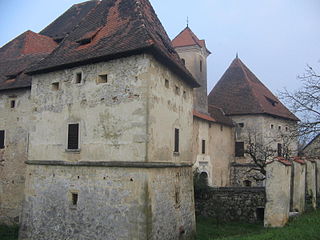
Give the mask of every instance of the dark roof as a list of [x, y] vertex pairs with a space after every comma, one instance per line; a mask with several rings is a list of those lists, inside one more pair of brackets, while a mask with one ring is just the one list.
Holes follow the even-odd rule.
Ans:
[[30, 67], [34, 63], [39, 61], [48, 55], [57, 45], [51, 38], [35, 33], [31, 31], [27, 31], [8, 43], [0, 49], [0, 90], [23, 88], [30, 87], [31, 85], [31, 77], [24, 73], [26, 68]]
[[320, 134], [316, 135], [303, 149], [304, 150], [312, 144], [314, 143], [312, 142], [315, 142], [319, 137], [320, 139]]
[[237, 56], [210, 93], [208, 97], [208, 103], [223, 109], [226, 115], [262, 114], [266, 114], [295, 121], [299, 121], [299, 119], [284, 106], [271, 92], [245, 65]]
[[191, 29], [188, 26], [178, 34], [172, 41], [172, 43], [175, 48], [178, 47], [182, 47], [198, 45], [201, 48], [206, 48], [206, 49], [209, 54], [211, 53], [206, 47], [206, 45], [205, 40], [199, 40], [197, 36], [193, 33]]
[[225, 114], [222, 109], [212, 105], [208, 105], [208, 111], [210, 115], [214, 118], [216, 122], [221, 124], [233, 127], [234, 125], [231, 119], [227, 116]]
[[51, 37], [52, 38], [58, 40], [56, 41], [60, 41], [78, 25], [84, 17], [88, 15], [88, 13], [96, 7], [100, 1], [96, 0], [98, 1], [89, 1], [74, 5], [70, 8], [53, 22], [40, 32], [40, 34]]
[[56, 49], [46, 58], [28, 70], [31, 74], [54, 71], [55, 70], [87, 64], [127, 56], [144, 52], [150, 52], [159, 60], [178, 74], [192, 87], [198, 87], [199, 85], [183, 64], [173, 47], [170, 40], [157, 16], [148, 0], [103, 0], [98, 2], [96, 7], [92, 9], [64, 39]]

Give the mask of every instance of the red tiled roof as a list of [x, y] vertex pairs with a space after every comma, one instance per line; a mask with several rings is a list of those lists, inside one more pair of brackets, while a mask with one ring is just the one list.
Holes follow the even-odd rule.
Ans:
[[4, 61], [8, 59], [11, 59], [24, 56], [26, 55], [42, 53], [50, 53], [57, 45], [57, 44], [52, 38], [35, 33], [29, 30], [28, 30], [2, 47], [1, 49], [0, 47], [0, 61]]
[[[172, 43], [175, 48], [178, 47], [192, 46], [197, 45], [202, 48], [206, 48], [205, 40], [199, 40], [198, 38], [192, 31], [189, 27], [187, 27], [177, 35], [172, 41]], [[208, 51], [207, 49], [208, 53], [210, 53], [209, 49]]]
[[266, 114], [291, 120], [296, 121], [300, 120], [292, 113], [280, 102], [278, 98], [273, 95], [267, 88], [245, 65], [237, 56], [222, 77], [209, 94], [208, 99], [208, 103], [216, 106], [222, 108], [226, 115], [262, 114]]
[[279, 162], [287, 166], [291, 166], [292, 164], [290, 161], [282, 157], [276, 157], [275, 159]]
[[60, 69], [82, 65], [147, 52], [152, 54], [160, 61], [182, 77], [191, 87], [198, 87], [199, 85], [183, 64], [173, 47], [170, 40], [157, 16], [148, 0], [103, 0], [98, 3], [79, 23], [64, 39], [60, 44], [49, 56], [29, 70], [31, 74], [54, 71]]
[[100, 1], [98, 0], [94, 1], [93, 0], [85, 2], [79, 4], [75, 4], [53, 22], [40, 32], [40, 34], [51, 37], [52, 38], [60, 41], [69, 33], [82, 21], [84, 17], [88, 15], [90, 11], [94, 9], [97, 6]]
[[216, 122], [216, 120], [210, 116], [196, 111], [197, 110], [193, 110], [193, 116], [198, 118], [212, 122]]
[[0, 49], [0, 90], [2, 90], [31, 87], [31, 77], [25, 74], [25, 70], [33, 64], [39, 61], [48, 55], [57, 45], [51, 38], [35, 33], [31, 31], [27, 31], [8, 43]]
[[301, 157], [295, 156], [297, 157], [292, 157], [292, 159], [293, 161], [301, 164], [304, 165], [305, 163], [304, 159], [301, 158]]

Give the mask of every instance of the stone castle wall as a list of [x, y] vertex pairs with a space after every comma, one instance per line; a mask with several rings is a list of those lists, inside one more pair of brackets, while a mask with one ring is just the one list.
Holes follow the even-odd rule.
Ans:
[[[5, 147], [0, 150], [0, 224], [3, 223], [8, 224], [19, 223], [22, 206], [22, 202], [24, 197], [23, 193], [25, 180], [25, 173], [26, 167], [24, 163], [27, 159], [29, 133], [29, 128], [31, 120], [32, 107], [30, 97], [30, 89], [22, 89], [20, 90], [12, 90], [2, 91], [0, 95], [0, 130], [5, 130]], [[15, 101], [15, 106], [11, 109], [11, 101]]]
[[231, 187], [229, 188], [209, 188], [207, 192], [202, 193], [200, 196], [196, 196], [196, 214], [207, 217], [212, 217], [217, 219], [220, 221], [235, 221], [252, 222], [263, 221], [264, 208], [266, 199], [265, 196], [265, 188], [243, 188]]

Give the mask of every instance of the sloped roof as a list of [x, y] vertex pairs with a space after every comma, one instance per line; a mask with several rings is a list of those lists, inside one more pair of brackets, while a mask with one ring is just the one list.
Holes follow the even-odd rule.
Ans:
[[40, 34], [51, 37], [52, 38], [58, 41], [60, 41], [78, 25], [84, 17], [88, 15], [90, 11], [94, 9], [99, 3], [100, 1], [98, 0], [94, 1], [89, 1], [78, 4], [75, 4], [59, 17], [49, 25], [40, 32]]
[[226, 115], [260, 114], [266, 114], [291, 120], [296, 121], [300, 120], [284, 106], [277, 97], [275, 97], [267, 87], [249, 70], [241, 60], [237, 57], [233, 61], [222, 77], [209, 94], [208, 99], [208, 103], [223, 109]]
[[31, 74], [54, 71], [55, 70], [108, 60], [145, 52], [150, 52], [162, 62], [178, 74], [182, 76], [184, 80], [193, 87], [198, 87], [199, 85], [183, 64], [175, 50], [173, 48], [170, 40], [157, 16], [148, 0], [103, 0], [98, 2], [96, 7], [92, 9], [64, 39], [56, 49], [47, 57], [29, 70]]
[[48, 55], [57, 45], [51, 38], [35, 33], [31, 31], [27, 31], [22, 34], [8, 43], [0, 49], [0, 90], [2, 90], [31, 87], [31, 77], [25, 74], [25, 70], [33, 64], [39, 61]]
[[233, 127], [234, 125], [231, 119], [227, 116], [225, 114], [222, 109], [212, 105], [208, 105], [208, 111], [210, 115], [214, 118], [217, 123], [221, 123], [221, 124]]
[[205, 40], [199, 40], [197, 36], [193, 33], [191, 29], [188, 26], [178, 34], [172, 41], [172, 43], [175, 48], [177, 47], [181, 47], [192, 46], [197, 45], [202, 48], [206, 48], [209, 54], [210, 54], [210, 52], [206, 47], [206, 45]]

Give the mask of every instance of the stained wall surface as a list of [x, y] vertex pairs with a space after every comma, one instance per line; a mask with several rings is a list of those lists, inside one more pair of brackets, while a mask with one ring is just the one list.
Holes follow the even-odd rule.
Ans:
[[[193, 104], [192, 89], [178, 77], [149, 55], [139, 55], [131, 57], [105, 62], [34, 76], [32, 88], [32, 98], [36, 107], [34, 122], [30, 134], [30, 145], [25, 204], [20, 239], [58, 239], [65, 238], [69, 232], [76, 239], [193, 239], [195, 230], [195, 221], [191, 162], [192, 164], [192, 108]], [[67, 150], [67, 126], [72, 123], [80, 123], [80, 148], [73, 151]], [[179, 152], [174, 152], [175, 128], [179, 129]], [[99, 83], [98, 79], [99, 75], [108, 75], [108, 83]], [[83, 79], [79, 84], [75, 81], [78, 73], [82, 73]], [[77, 194], [78, 203], [75, 211], [73, 194]], [[59, 90], [52, 88], [52, 83], [59, 82]]]
[[306, 179], [307, 185], [306, 192], [308, 196], [307, 197], [311, 202], [312, 207], [315, 209], [317, 200], [316, 199], [317, 195], [316, 178], [316, 162], [313, 160], [307, 160], [306, 163], [307, 168]]
[[289, 218], [290, 205], [291, 183], [291, 166], [287, 166], [277, 161], [275, 161], [267, 165], [266, 184], [266, 195], [267, 203], [266, 201], [264, 224], [267, 227], [282, 227], [288, 222]]
[[292, 210], [300, 212], [304, 212], [305, 208], [305, 199], [306, 179], [306, 165], [293, 161], [293, 178], [294, 176], [293, 183], [293, 189]]
[[[31, 117], [30, 89], [19, 90], [1, 91], [0, 96], [0, 130], [5, 130], [4, 148], [0, 150], [0, 223], [10, 224], [19, 223], [19, 220], [22, 206], [25, 177], [25, 171], [26, 167], [24, 163], [27, 159], [28, 143], [28, 133]], [[14, 106], [12, 109], [11, 102], [16, 101]]]

